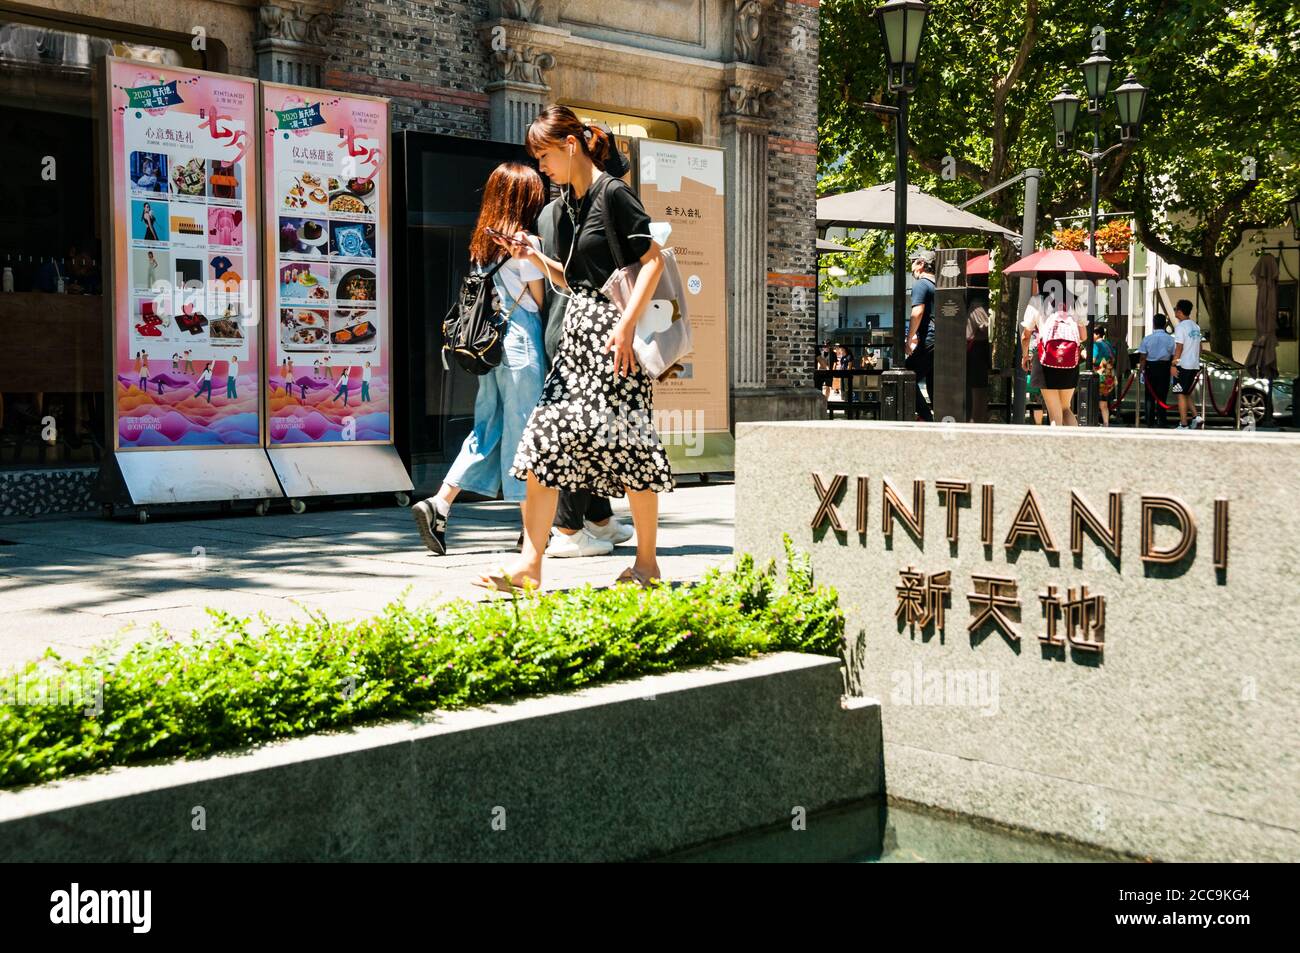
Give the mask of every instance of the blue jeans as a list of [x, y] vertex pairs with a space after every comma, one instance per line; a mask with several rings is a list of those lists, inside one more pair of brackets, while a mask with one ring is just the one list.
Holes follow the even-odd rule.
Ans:
[[[492, 499], [500, 489], [507, 502], [521, 502], [525, 495], [525, 483], [509, 473], [525, 426], [542, 393], [545, 372], [542, 323], [538, 314], [516, 306], [510, 315], [501, 364], [480, 378], [474, 409], [474, 426], [443, 482]], [[498, 283], [505, 310], [515, 304]]]

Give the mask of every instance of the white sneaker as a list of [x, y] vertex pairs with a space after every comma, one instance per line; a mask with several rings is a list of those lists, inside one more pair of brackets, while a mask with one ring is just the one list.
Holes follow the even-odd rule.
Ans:
[[1185, 425], [1181, 423], [1175, 427], [1175, 431], [1186, 431], [1190, 429]]
[[623, 524], [616, 517], [611, 517], [604, 526], [584, 520], [584, 529], [594, 538], [607, 540], [616, 546], [623, 544], [630, 540], [634, 534], [633, 529]]
[[1203, 429], [1204, 421], [1203, 417], [1197, 415], [1191, 423], [1191, 429]]
[[572, 534], [565, 534], [554, 529], [546, 551], [547, 556], [563, 558], [608, 555], [613, 551], [614, 545], [610, 540], [596, 538], [584, 529]]

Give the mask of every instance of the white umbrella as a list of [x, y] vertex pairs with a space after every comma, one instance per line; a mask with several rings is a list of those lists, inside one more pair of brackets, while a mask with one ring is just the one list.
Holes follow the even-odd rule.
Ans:
[[[836, 226], [870, 229], [894, 229], [895, 186], [889, 183], [866, 189], [824, 197], [817, 201], [817, 228]], [[958, 208], [913, 186], [908, 186], [907, 207], [907, 230], [957, 234], [997, 234], [1013, 240], [1019, 238], [1018, 234], [988, 220]]]

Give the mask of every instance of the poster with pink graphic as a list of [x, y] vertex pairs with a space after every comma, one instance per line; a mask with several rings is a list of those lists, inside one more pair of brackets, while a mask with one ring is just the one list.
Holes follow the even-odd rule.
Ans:
[[255, 222], [258, 181], [256, 126], [257, 85], [252, 79], [111, 58], [106, 58], [110, 135], [107, 143], [112, 221], [113, 381], [117, 450], [260, 445], [261, 441], [259, 350], [261, 301], [259, 232]]
[[268, 226], [265, 254], [268, 326], [267, 422], [268, 446], [318, 445], [335, 442], [391, 443], [389, 334], [390, 324], [389, 234], [389, 108], [387, 100], [262, 83], [262, 149], [264, 157], [264, 204]]

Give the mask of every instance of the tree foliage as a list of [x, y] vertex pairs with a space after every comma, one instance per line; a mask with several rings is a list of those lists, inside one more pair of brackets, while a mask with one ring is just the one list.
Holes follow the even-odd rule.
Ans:
[[[1136, 212], [1141, 236], [1165, 258], [1185, 267], [1214, 272], [1247, 228], [1283, 222], [1285, 199], [1300, 188], [1300, 15], [1291, 0], [1246, 0], [1229, 9], [1208, 0], [1128, 0], [1084, 3], [1077, 0], [932, 0], [918, 88], [911, 101], [908, 151], [910, 180], [924, 190], [956, 204], [1032, 166], [1043, 170], [1039, 209], [1043, 219], [1088, 211], [1091, 169], [1078, 154], [1056, 152], [1049, 102], [1064, 82], [1083, 95], [1079, 65], [1092, 51], [1098, 28], [1104, 33], [1105, 51], [1116, 63], [1112, 89], [1131, 69], [1150, 90], [1142, 141], [1116, 150], [1101, 163], [1099, 189], [1104, 209]], [[893, 179], [893, 129], [890, 117], [871, 112], [861, 104], [893, 102], [884, 85], [884, 55], [871, 1], [822, 0], [819, 72], [819, 195], [862, 188]], [[1013, 186], [973, 206], [971, 210], [1019, 232], [1023, 190]], [[873, 272], [880, 259], [856, 262], [843, 255], [828, 259], [859, 279]], [[1119, 141], [1112, 96], [1102, 117], [1102, 147]], [[1092, 117], [1080, 115], [1076, 147], [1091, 146]], [[1212, 309], [1212, 333], [1226, 332], [1226, 317]], [[1254, 157], [1255, 180], [1243, 180], [1243, 159]], [[1003, 346], [1009, 345], [1009, 322], [1003, 322]], [[1003, 244], [1004, 261], [1014, 257], [1013, 247]], [[1039, 243], [1049, 238], [1040, 220]]]

